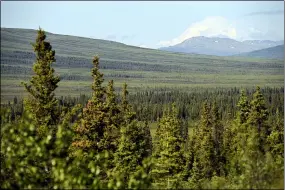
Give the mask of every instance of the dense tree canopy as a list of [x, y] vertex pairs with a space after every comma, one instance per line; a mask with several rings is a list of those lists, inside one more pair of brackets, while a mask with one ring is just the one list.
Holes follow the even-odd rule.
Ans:
[[240, 90], [236, 88], [211, 91], [183, 92], [163, 90], [140, 92], [129, 95], [126, 82], [123, 86], [121, 95], [117, 94], [112, 79], [104, 86], [104, 79], [99, 67], [99, 56], [94, 57], [91, 72], [93, 79], [91, 96], [83, 95], [74, 99], [69, 96], [56, 98], [54, 92], [60, 79], [55, 74], [51, 64], [55, 61], [55, 52], [46, 40], [45, 32], [40, 29], [33, 48], [36, 54], [36, 61], [33, 68], [35, 74], [31, 79], [29, 84], [23, 84], [30, 96], [26, 100], [16, 97], [1, 108], [1, 188], [44, 188], [65, 189], [82, 188], [101, 189], [105, 188], [114, 189], [179, 188], [210, 189], [237, 189], [284, 188], [283, 170], [284, 150], [284, 102], [284, 88], [262, 88]]

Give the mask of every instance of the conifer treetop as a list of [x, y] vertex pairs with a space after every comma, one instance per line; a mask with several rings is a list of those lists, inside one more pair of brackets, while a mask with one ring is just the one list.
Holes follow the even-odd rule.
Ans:
[[105, 89], [106, 88], [102, 87], [102, 83], [104, 82], [103, 75], [99, 70], [99, 58], [96, 54], [93, 59], [93, 64], [94, 66], [91, 71], [93, 79], [94, 79], [92, 86], [93, 94], [93, 98], [97, 99], [98, 100], [102, 100], [102, 99], [104, 95]]
[[25, 109], [34, 114], [34, 118], [37, 124], [42, 125], [50, 125], [55, 124], [59, 120], [57, 107], [57, 100], [54, 96], [54, 92], [58, 85], [57, 85], [60, 80], [60, 77], [54, 75], [54, 70], [52, 67], [52, 63], [56, 61], [55, 56], [55, 52], [49, 42], [46, 42], [46, 36], [45, 31], [40, 28], [37, 34], [36, 43], [32, 44], [34, 51], [36, 55], [36, 61], [33, 66], [34, 75], [31, 77], [30, 84], [24, 83], [23, 84], [27, 92], [31, 95], [30, 99], [26, 101]]

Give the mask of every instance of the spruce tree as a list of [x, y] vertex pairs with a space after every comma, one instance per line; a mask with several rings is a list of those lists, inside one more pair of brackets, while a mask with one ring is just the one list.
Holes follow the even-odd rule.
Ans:
[[241, 167], [239, 163], [239, 158], [245, 144], [247, 138], [247, 132], [248, 122], [250, 111], [250, 104], [244, 90], [241, 90], [241, 94], [239, 100], [237, 104], [238, 109], [237, 114], [235, 120], [230, 123], [225, 129], [224, 138], [224, 150], [226, 159], [226, 163], [227, 171], [228, 175], [233, 176], [241, 175]]
[[284, 166], [283, 159], [284, 161], [284, 122], [283, 115], [281, 115], [278, 108], [277, 108], [275, 116], [275, 121], [273, 124], [273, 126], [271, 132], [269, 136], [267, 136], [267, 142], [269, 146], [269, 151], [272, 152], [270, 153], [276, 157], [274, 157], [275, 159], [276, 165], [277, 165], [281, 168], [285, 167]]
[[239, 109], [237, 116], [238, 114], [238, 120], [240, 124], [246, 123], [250, 112], [250, 105], [248, 101], [247, 97], [244, 90], [241, 90], [241, 95], [239, 99], [238, 105], [237, 105]]
[[132, 175], [136, 173], [139, 169], [139, 167], [143, 165], [143, 160], [150, 156], [149, 144], [150, 144], [148, 137], [150, 133], [148, 126], [140, 123], [135, 119], [135, 114], [132, 110], [131, 106], [128, 104], [127, 97], [128, 92], [126, 83], [125, 83], [122, 90], [121, 113], [121, 117], [125, 120], [121, 124], [121, 136], [119, 140], [118, 150], [115, 154], [115, 173], [119, 173], [124, 181], [124, 185], [127, 185], [129, 180]]
[[[58, 86], [57, 84], [60, 80], [59, 76], [55, 76], [55, 71], [52, 65], [56, 60], [55, 57], [55, 52], [49, 42], [46, 41], [46, 36], [44, 31], [40, 28], [37, 34], [36, 43], [32, 44], [34, 51], [36, 55], [36, 61], [33, 66], [34, 75], [32, 77], [29, 84], [23, 83], [24, 87], [29, 94], [28, 100], [27, 98], [24, 103], [24, 107], [25, 111], [31, 114], [33, 123], [36, 127], [37, 134], [36, 135], [40, 138], [36, 138], [39, 144], [41, 139], [51, 135], [51, 138], [45, 146], [50, 150], [54, 149], [54, 143], [56, 139], [56, 127], [60, 120], [60, 113], [58, 107], [58, 101], [55, 97], [54, 92]], [[43, 173], [44, 176], [43, 179], [47, 186], [52, 183], [51, 172], [51, 164], [50, 160], [53, 154], [47, 154], [47, 156], [40, 161], [35, 158], [33, 161], [35, 166], [39, 169], [39, 173]]]
[[262, 150], [264, 151], [266, 147], [265, 143], [265, 139], [267, 135], [269, 130], [267, 124], [266, 124], [268, 117], [268, 111], [265, 104], [265, 100], [260, 90], [260, 89], [259, 85], [256, 89], [256, 92], [253, 94], [253, 98], [250, 104], [251, 104], [251, 107], [249, 116], [248, 121], [250, 125], [257, 128], [258, 129], [259, 141], [260, 145], [259, 146], [260, 150]]
[[121, 128], [121, 136], [119, 140], [119, 146], [117, 151], [115, 154], [115, 160], [114, 160], [116, 167], [115, 166], [115, 171], [121, 175], [123, 178], [126, 185], [129, 180], [129, 176], [133, 174], [137, 171], [139, 166], [142, 166], [143, 162], [143, 160], [147, 158], [149, 156], [146, 149], [145, 148], [147, 144], [147, 140], [145, 137], [144, 125], [139, 124], [136, 120], [132, 121]]
[[214, 160], [215, 153], [213, 136], [212, 121], [209, 104], [205, 102], [203, 105], [200, 124], [197, 132], [196, 135], [193, 150], [194, 148], [194, 154], [197, 166], [199, 166], [200, 173], [203, 178], [211, 178], [215, 171]]
[[260, 140], [259, 133], [257, 128], [250, 125], [246, 127], [247, 129], [242, 140], [241, 149], [236, 155], [241, 172], [240, 175], [235, 175], [233, 181], [234, 182], [236, 181], [238, 188], [243, 189], [254, 189], [269, 188], [273, 183], [275, 181], [274, 176], [276, 176], [276, 168], [271, 155], [267, 153], [265, 155], [260, 149]]
[[106, 91], [106, 100], [104, 104], [105, 117], [104, 120], [105, 125], [104, 132], [104, 139], [103, 137], [99, 145], [103, 148], [102, 149], [110, 151], [114, 153], [116, 151], [118, 144], [118, 139], [120, 135], [119, 133], [122, 120], [120, 116], [120, 110], [118, 105], [116, 101], [116, 96], [114, 92], [113, 80], [110, 80], [108, 84]]
[[75, 151], [74, 153], [78, 150], [82, 150], [85, 152], [91, 151], [100, 152], [104, 149], [103, 148], [100, 143], [100, 142], [104, 136], [104, 131], [106, 126], [105, 121], [106, 114], [104, 108], [104, 95], [105, 89], [102, 85], [104, 80], [103, 75], [99, 70], [99, 57], [95, 56], [93, 62], [94, 67], [91, 72], [93, 78], [93, 82], [92, 86], [93, 94], [91, 98], [88, 102], [86, 106], [83, 110], [82, 117], [75, 127], [75, 131], [76, 135], [72, 144], [71, 148]]
[[214, 163], [216, 174], [219, 176], [224, 175], [225, 160], [224, 155], [223, 138], [224, 132], [224, 128], [221, 122], [219, 113], [218, 108], [216, 103], [215, 101], [211, 111], [212, 119], [212, 127], [214, 146]]
[[[161, 151], [158, 157], [155, 162], [155, 167], [152, 172], [157, 186], [160, 187], [165, 185], [168, 188], [174, 188], [178, 181], [181, 177], [184, 170], [186, 164], [186, 160], [184, 154], [183, 148], [185, 143], [183, 138], [181, 135], [181, 123], [177, 116], [177, 110], [174, 103], [171, 112], [166, 112], [162, 119], [160, 120], [159, 125], [160, 128], [163, 132], [160, 137], [159, 142], [160, 149]], [[161, 183], [165, 182], [166, 184]]]
[[33, 115], [33, 119], [38, 129], [38, 133], [44, 136], [48, 129], [56, 125], [59, 121], [59, 113], [57, 104], [59, 104], [57, 100], [54, 96], [54, 92], [58, 85], [57, 85], [60, 80], [59, 76], [54, 76], [54, 69], [51, 64], [56, 61], [55, 56], [55, 52], [49, 42], [46, 42], [46, 36], [44, 31], [40, 28], [38, 31], [37, 36], [36, 43], [32, 44], [36, 55], [36, 61], [33, 66], [33, 70], [35, 74], [30, 81], [31, 84], [23, 83], [27, 92], [30, 94], [29, 98], [25, 102], [25, 109]]

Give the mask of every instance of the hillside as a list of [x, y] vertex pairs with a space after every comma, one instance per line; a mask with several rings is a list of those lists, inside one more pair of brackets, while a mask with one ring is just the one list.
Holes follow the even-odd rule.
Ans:
[[[283, 86], [284, 82], [284, 62], [277, 60], [270, 60], [253, 58], [223, 57], [188, 54], [176, 53], [130, 46], [120, 43], [110, 41], [47, 33], [47, 39], [51, 44], [56, 52], [56, 56], [57, 62], [53, 65], [62, 79], [57, 95], [68, 93], [72, 86], [73, 95], [90, 92], [90, 86], [92, 81], [90, 71], [92, 57], [97, 54], [100, 56], [100, 64], [106, 80], [112, 79], [116, 79], [115, 87], [121, 87], [122, 83], [126, 81], [131, 91], [135, 91], [147, 88], [176, 88], [187, 90], [199, 87], [211, 88], [216, 87], [250, 86], [257, 85]], [[27, 29], [15, 29], [1, 28], [1, 98], [8, 99], [23, 92], [23, 87], [19, 85], [21, 81], [27, 80], [32, 72], [31, 68], [35, 58], [31, 44], [36, 39], [36, 31]]]
[[193, 37], [186, 40], [179, 44], [173, 46], [160, 48], [162, 50], [170, 51], [171, 52], [175, 52], [192, 53], [209, 55], [224, 56], [228, 56], [242, 53], [249, 52], [266, 48], [273, 47], [279, 45], [284, 44], [284, 41], [280, 41], [258, 40], [252, 40], [242, 41], [242, 42], [228, 38], [222, 37], [207, 37], [199, 36], [197, 37]]
[[248, 57], [265, 58], [278, 59], [284, 60], [284, 45], [280, 45], [278, 46], [272, 47], [260, 50], [254, 51], [247, 53], [240, 54], [237, 56]]

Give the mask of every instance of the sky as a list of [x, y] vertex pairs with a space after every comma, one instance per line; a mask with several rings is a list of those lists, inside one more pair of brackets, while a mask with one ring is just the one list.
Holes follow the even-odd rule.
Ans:
[[275, 41], [284, 40], [284, 1], [256, 1], [252, 2], [246, 1], [180, 1], [124, 1], [119, 2], [111, 1], [84, 1], [49, 1], [25, 2], [21, 1], [15, 2], [1, 1], [1, 27], [10, 28], [17, 28], [38, 29], [39, 26], [48, 32], [59, 34], [71, 35], [99, 39], [103, 39], [120, 42], [130, 45], [151, 48], [156, 48], [178, 44], [189, 38], [197, 36], [226, 36], [233, 39], [241, 41], [246, 40], [273, 40]]

